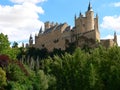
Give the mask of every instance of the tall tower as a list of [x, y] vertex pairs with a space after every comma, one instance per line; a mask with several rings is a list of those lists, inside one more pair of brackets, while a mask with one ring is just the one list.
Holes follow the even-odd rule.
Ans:
[[77, 20], [76, 13], [74, 17], [75, 27], [76, 25], [76, 18]]
[[94, 24], [95, 28], [94, 26], [95, 30], [97, 30], [99, 33], [99, 29], [98, 18], [98, 14], [96, 14], [96, 16]]
[[86, 23], [87, 27], [86, 25], [86, 31], [89, 31], [94, 29], [94, 13], [92, 9], [91, 3], [89, 1], [88, 9], [86, 13]]
[[33, 39], [32, 35], [30, 35], [29, 42], [29, 43], [30, 48], [33, 44]]
[[94, 24], [95, 36], [95, 41], [100, 42], [100, 36], [99, 27], [98, 18], [98, 14], [96, 14], [96, 18], [94, 18]]

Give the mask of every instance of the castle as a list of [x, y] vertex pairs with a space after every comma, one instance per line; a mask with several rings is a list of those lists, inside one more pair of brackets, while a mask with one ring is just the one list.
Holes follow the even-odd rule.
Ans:
[[79, 47], [82, 47], [86, 45], [92, 48], [96, 47], [99, 44], [104, 45], [102, 46], [108, 47], [112, 46], [117, 45], [117, 36], [115, 32], [114, 35], [114, 39], [112, 39], [100, 40], [100, 36], [98, 20], [98, 15], [96, 14], [95, 18], [94, 16], [94, 12], [90, 3], [89, 2], [88, 8], [84, 16], [81, 12], [78, 18], [77, 16], [76, 18], [76, 14], [74, 18], [75, 26], [72, 28], [66, 23], [61, 24], [55, 23], [46, 22], [44, 23], [45, 27], [44, 31], [42, 31], [42, 26], [41, 28], [38, 34], [39, 35], [35, 35], [35, 44], [33, 44], [33, 38], [30, 34], [29, 43], [29, 47], [33, 47], [41, 49], [43, 48], [47, 48], [49, 50], [47, 51], [52, 51], [54, 48], [64, 50], [67, 48], [69, 43], [77, 43], [75, 44]]

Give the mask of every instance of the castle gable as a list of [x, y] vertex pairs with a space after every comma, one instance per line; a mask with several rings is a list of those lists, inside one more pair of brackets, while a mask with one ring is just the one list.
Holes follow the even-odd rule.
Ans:
[[97, 44], [100, 43], [106, 47], [113, 46], [113, 45], [117, 45], [117, 37], [115, 32], [114, 39], [106, 40], [100, 40], [100, 36], [98, 24], [98, 16], [97, 14], [95, 18], [94, 15], [94, 13], [91, 5], [89, 2], [88, 9], [85, 14], [85, 16], [84, 16], [80, 13], [79, 17], [77, 18], [75, 14], [75, 25], [72, 29], [67, 23], [60, 24], [56, 23], [56, 24], [48, 22], [46, 22], [44, 23], [45, 27], [45, 29], [43, 33], [40, 30], [40, 34], [37, 35], [39, 36], [35, 36], [35, 43], [34, 45], [32, 44], [33, 42], [31, 38], [29, 41], [30, 45], [34, 46], [36, 48], [42, 49], [40, 48], [46, 48], [50, 51], [51, 51], [55, 48], [58, 49], [65, 50], [69, 43], [72, 43], [77, 42], [75, 46], [84, 47], [84, 45], [88, 45], [90, 47], [96, 47]]
[[57, 26], [56, 25], [52, 27], [45, 30], [43, 34], [51, 33], [51, 32], [55, 30]]

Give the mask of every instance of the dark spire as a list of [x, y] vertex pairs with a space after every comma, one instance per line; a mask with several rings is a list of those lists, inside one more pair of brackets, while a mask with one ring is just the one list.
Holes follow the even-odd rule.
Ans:
[[114, 37], [116, 35], [116, 31], [114, 31]]
[[39, 31], [39, 34], [43, 33], [42, 32], [42, 26]]
[[30, 34], [29, 43], [30, 47], [33, 43], [33, 39], [32, 34]]
[[116, 31], [114, 31], [114, 39], [116, 39], [117, 35], [116, 36]]
[[32, 34], [30, 34], [30, 39], [29, 37], [30, 40], [33, 39], [32, 36]]
[[114, 42], [117, 46], [117, 36], [115, 31], [114, 34]]
[[98, 14], [96, 14], [96, 18], [98, 18]]
[[81, 16], [83, 14], [80, 12], [79, 16]]
[[88, 10], [89, 11], [93, 10], [92, 9], [91, 3], [89, 1]]
[[76, 13], [75, 15], [75, 21], [76, 19]]

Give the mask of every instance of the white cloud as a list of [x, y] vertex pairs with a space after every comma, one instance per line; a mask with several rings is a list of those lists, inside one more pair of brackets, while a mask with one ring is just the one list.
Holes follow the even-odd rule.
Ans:
[[120, 7], [120, 2], [116, 2], [114, 3], [110, 4], [115, 7]]
[[100, 39], [113, 39], [115, 37], [112, 35], [108, 35], [102, 38]]
[[[112, 35], [108, 35], [105, 37], [100, 38], [102, 39], [113, 39], [115, 37]], [[117, 35], [117, 42], [120, 47], [120, 35]]]
[[117, 35], [117, 40], [119, 47], [120, 45], [120, 35]]
[[103, 21], [101, 25], [100, 26], [105, 29], [115, 30], [116, 31], [120, 31], [120, 16], [105, 16], [103, 19]]
[[[14, 1], [18, 3], [19, 2], [22, 4], [15, 4], [12, 6], [7, 5], [5, 6], [0, 5], [0, 32], [1, 32], [8, 35], [9, 39], [11, 42], [16, 41], [21, 41], [28, 40], [30, 34], [34, 34], [38, 32], [40, 27], [43, 26], [43, 22], [39, 20], [39, 14], [43, 14], [44, 13], [44, 9], [43, 11], [42, 7], [36, 5], [36, 3], [38, 3], [43, 1], [45, 0], [10, 0], [14, 2]], [[28, 2], [29, 1], [31, 2]], [[35, 2], [32, 2], [33, 1]]]
[[38, 3], [46, 1], [47, 0], [9, 0], [12, 1], [14, 3], [22, 3], [26, 2], [33, 3]]

